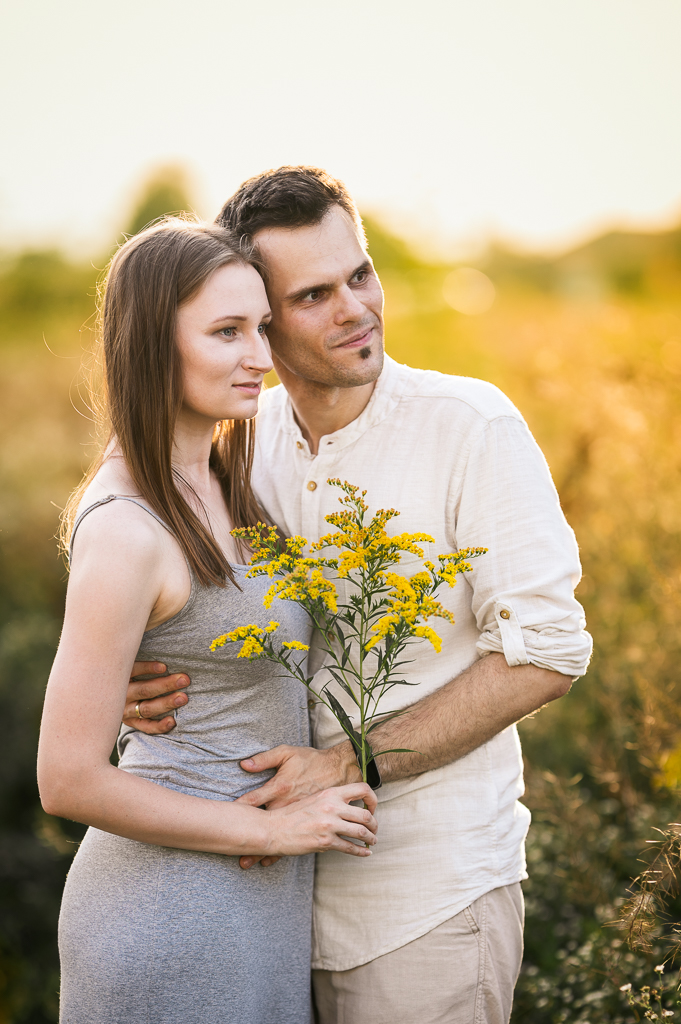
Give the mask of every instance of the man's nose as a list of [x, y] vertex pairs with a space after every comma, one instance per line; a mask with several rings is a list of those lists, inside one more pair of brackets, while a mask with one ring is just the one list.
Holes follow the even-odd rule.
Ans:
[[338, 292], [337, 304], [334, 316], [334, 322], [339, 325], [351, 321], [359, 320], [366, 315], [367, 307], [350, 287], [346, 285]]

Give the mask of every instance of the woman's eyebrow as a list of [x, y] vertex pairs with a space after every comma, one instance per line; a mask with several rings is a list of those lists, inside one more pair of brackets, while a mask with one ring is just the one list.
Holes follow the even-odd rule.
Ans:
[[211, 326], [212, 325], [223, 322], [227, 320], [232, 320], [244, 322], [249, 318], [242, 315], [228, 314], [218, 318], [211, 322]]

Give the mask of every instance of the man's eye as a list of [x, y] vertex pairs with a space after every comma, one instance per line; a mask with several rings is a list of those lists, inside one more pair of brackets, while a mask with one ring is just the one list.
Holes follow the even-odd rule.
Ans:
[[321, 291], [314, 290], [306, 294], [305, 299], [311, 301], [315, 301], [320, 297]]
[[356, 274], [354, 279], [356, 283], [364, 283], [368, 276], [368, 271], [362, 270]]

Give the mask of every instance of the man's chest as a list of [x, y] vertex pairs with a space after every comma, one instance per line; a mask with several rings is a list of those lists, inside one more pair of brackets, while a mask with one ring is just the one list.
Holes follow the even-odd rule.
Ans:
[[347, 481], [365, 491], [370, 515], [380, 508], [394, 508], [401, 514], [389, 523], [389, 533], [430, 532], [439, 546], [451, 540], [455, 513], [457, 484], [456, 455], [451, 444], [444, 446], [435, 432], [400, 429], [399, 423], [389, 423], [368, 432], [353, 443], [340, 448], [322, 440], [319, 453], [313, 458], [295, 435], [270, 432], [258, 449], [253, 470], [254, 489], [266, 511], [287, 535], [301, 535], [312, 541], [330, 529], [325, 517], [339, 510], [340, 490], [328, 482], [332, 479]]

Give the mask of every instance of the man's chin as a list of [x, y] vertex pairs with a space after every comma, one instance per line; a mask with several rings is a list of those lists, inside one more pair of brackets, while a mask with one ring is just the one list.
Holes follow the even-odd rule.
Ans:
[[358, 387], [374, 382], [379, 376], [383, 368], [384, 352], [382, 347], [377, 350], [373, 345], [368, 345], [360, 349], [356, 349], [352, 354], [353, 359], [345, 359], [333, 367], [333, 385], [339, 387]]
[[275, 367], [283, 383], [290, 387], [294, 385], [294, 381], [306, 382], [310, 385], [325, 388], [348, 388], [361, 387], [375, 382], [380, 375], [383, 367], [384, 355], [383, 345], [369, 344], [361, 348], [343, 352], [338, 349], [327, 352], [325, 358], [306, 361], [296, 365], [294, 361], [286, 362], [278, 360], [276, 351], [273, 347]]

